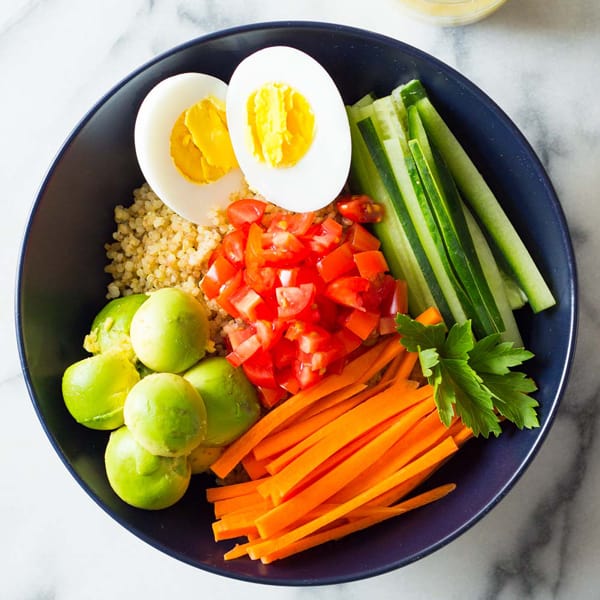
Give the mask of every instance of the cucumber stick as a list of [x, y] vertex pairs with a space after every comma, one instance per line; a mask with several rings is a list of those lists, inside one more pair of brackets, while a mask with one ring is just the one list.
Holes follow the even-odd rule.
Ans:
[[514, 274], [520, 286], [526, 295], [533, 311], [539, 312], [554, 305], [556, 301], [529, 252], [493, 193], [476, 167], [459, 142], [430, 101], [424, 88], [418, 81], [414, 80], [401, 88], [400, 94], [406, 106], [415, 105], [429, 137], [444, 159], [466, 203], [470, 206], [501, 253]]

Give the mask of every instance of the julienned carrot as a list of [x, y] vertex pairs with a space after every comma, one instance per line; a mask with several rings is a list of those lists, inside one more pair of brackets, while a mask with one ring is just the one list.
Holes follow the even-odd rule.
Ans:
[[226, 514], [228, 514], [242, 510], [246, 510], [250, 507], [258, 505], [267, 506], [267, 502], [264, 497], [256, 492], [252, 492], [250, 493], [214, 501], [213, 506], [215, 517], [219, 518]]
[[248, 554], [253, 558], [260, 558], [266, 556], [287, 545], [315, 532], [346, 515], [356, 508], [364, 504], [414, 476], [433, 467], [442, 462], [459, 449], [451, 438], [447, 438], [438, 445], [386, 479], [378, 483], [371, 488], [313, 520], [287, 531], [278, 537], [268, 538], [261, 526], [260, 519], [256, 522], [258, 531], [262, 539], [253, 541], [248, 548]]
[[268, 474], [264, 461], [257, 459], [254, 454], [250, 452], [242, 459], [241, 463], [245, 471], [251, 479], [258, 479]]
[[[331, 408], [343, 401], [349, 398], [346, 392], [352, 389], [356, 390], [354, 398], [358, 398], [365, 399], [380, 390], [373, 386], [368, 386], [362, 383], [357, 383], [352, 386], [329, 395], [320, 399], [296, 417], [293, 422], [306, 420], [315, 416], [322, 412]], [[288, 427], [293, 425], [293, 423], [288, 423]]]
[[[394, 386], [364, 402], [339, 418], [328, 427], [327, 434], [320, 440], [290, 463], [270, 480], [268, 485], [271, 489], [275, 488], [282, 499], [305, 477], [315, 470], [319, 464], [350, 442], [368, 431], [372, 428], [401, 413], [400, 420], [404, 427], [396, 428], [397, 439], [401, 438], [425, 413], [433, 409], [426, 402], [419, 402], [431, 396], [432, 392], [428, 385], [415, 390]], [[420, 401], [413, 403], [414, 397]], [[257, 490], [261, 492], [262, 485]], [[407, 410], [406, 406], [413, 407]]]
[[358, 404], [362, 401], [360, 394], [358, 393], [364, 389], [363, 383], [353, 386], [355, 390], [352, 396], [342, 401], [338, 401], [332, 406], [308, 418], [303, 418], [283, 429], [263, 439], [254, 449], [251, 454], [256, 459], [260, 461], [280, 453], [297, 443]]
[[251, 480], [249, 481], [213, 487], [206, 489], [206, 497], [208, 502], [212, 502], [250, 493], [256, 490], [261, 481], [262, 480]]
[[393, 444], [404, 425], [402, 421], [398, 420], [378, 436], [358, 450], [352, 455], [325, 474], [299, 493], [290, 498], [286, 502], [275, 507], [256, 519], [256, 526], [261, 537], [268, 538], [280, 532], [300, 519], [312, 509], [325, 502], [338, 490], [360, 474], [362, 469], [366, 469]]
[[348, 362], [340, 374], [329, 375], [311, 387], [301, 391], [278, 405], [259, 420], [241, 436], [229, 446], [211, 466], [211, 470], [219, 477], [223, 478], [227, 476], [255, 446], [278, 426], [303, 410], [322, 397], [360, 381], [362, 376], [374, 361], [381, 350], [382, 346], [388, 343], [387, 339], [370, 348], [353, 360]]
[[[332, 540], [340, 539], [350, 534], [367, 528], [396, 516], [438, 500], [455, 490], [455, 484], [447, 484], [430, 490], [403, 503], [393, 507], [386, 508], [383, 512], [364, 516], [346, 523], [312, 534], [279, 549], [261, 558], [263, 564], [268, 564], [278, 559], [284, 558]], [[232, 553], [225, 559], [242, 556], [247, 553], [247, 548], [238, 547], [236, 557]]]
[[378, 373], [392, 360], [399, 355], [405, 353], [405, 348], [400, 343], [400, 335], [391, 335], [386, 346], [382, 348], [380, 354], [363, 375], [362, 377], [363, 381], [368, 381]]
[[[350, 416], [345, 415], [323, 427], [275, 458], [267, 464], [267, 470], [272, 474], [278, 473], [299, 456], [321, 440], [335, 432], [345, 428], [344, 424], [350, 422], [353, 426], [357, 420], [356, 415], [357, 411], [361, 414], [365, 413], [364, 405], [368, 402], [371, 407], [386, 403], [386, 399], [392, 398], [390, 405], [392, 412], [387, 416], [408, 408], [413, 404], [421, 400], [422, 387], [417, 395], [408, 394], [409, 389], [417, 392], [418, 383], [407, 380], [398, 380], [392, 385], [358, 405], [351, 412]], [[401, 393], [403, 407], [399, 408], [398, 403], [393, 401], [395, 395]], [[370, 415], [376, 417], [378, 415]]]

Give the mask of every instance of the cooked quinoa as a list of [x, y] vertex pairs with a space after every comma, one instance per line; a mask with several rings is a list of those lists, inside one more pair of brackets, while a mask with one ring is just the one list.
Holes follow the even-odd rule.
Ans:
[[210, 337], [218, 347], [222, 342], [222, 327], [231, 318], [213, 301], [207, 301], [199, 286], [200, 282], [208, 267], [207, 263], [211, 253], [220, 243], [224, 235], [231, 230], [222, 211], [214, 211], [212, 226], [198, 226], [179, 216], [161, 201], [148, 185], [144, 184], [133, 192], [133, 202], [127, 207], [120, 205], [115, 208], [114, 215], [116, 229], [113, 234], [113, 241], [105, 245], [108, 263], [104, 270], [113, 277], [107, 288], [107, 298], [111, 299], [135, 293], [148, 293], [166, 287], [178, 287], [190, 293], [205, 303], [208, 309], [211, 328]]

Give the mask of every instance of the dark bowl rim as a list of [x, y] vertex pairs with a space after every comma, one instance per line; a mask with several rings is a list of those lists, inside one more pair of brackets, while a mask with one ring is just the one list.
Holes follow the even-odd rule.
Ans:
[[[579, 319], [578, 278], [575, 254], [565, 214], [549, 177], [536, 152], [513, 121], [502, 108], [472, 81], [453, 67], [425, 51], [388, 35], [353, 26], [317, 20], [273, 20], [234, 26], [207, 33], [176, 45], [148, 60], [110, 87], [77, 122], [52, 158], [36, 194], [28, 216], [18, 256], [15, 292], [15, 321], [19, 360], [28, 392], [38, 418], [52, 446], [71, 475], [100, 508], [124, 527], [146, 543], [168, 555], [201, 570], [236, 580], [267, 585], [295, 587], [331, 585], [355, 581], [387, 573], [422, 559], [453, 541], [481, 520], [507, 495], [530, 465], [546, 438], [554, 422], [572, 370], [577, 339]], [[316, 579], [295, 579], [287, 577], [261, 577], [229, 572], [207, 564], [199, 564], [181, 554], [169, 549], [113, 513], [91, 490], [66, 459], [60, 449], [57, 441], [43, 419], [35, 394], [25, 354], [21, 314], [22, 292], [21, 287], [25, 256], [33, 220], [49, 183], [64, 154], [87, 123], [110, 98], [133, 79], [152, 66], [186, 49], [211, 40], [256, 31], [266, 31], [275, 29], [316, 30], [327, 32], [338, 32], [370, 39], [399, 48], [408, 56], [415, 56], [449, 75], [460, 85], [477, 95], [522, 144], [542, 182], [560, 223], [571, 284], [568, 299], [572, 307], [568, 315], [569, 335], [565, 361], [561, 371], [552, 410], [541, 427], [534, 443], [516, 471], [488, 505], [447, 536], [430, 545], [417, 554], [374, 568], [356, 572], [346, 577], [339, 576]]]

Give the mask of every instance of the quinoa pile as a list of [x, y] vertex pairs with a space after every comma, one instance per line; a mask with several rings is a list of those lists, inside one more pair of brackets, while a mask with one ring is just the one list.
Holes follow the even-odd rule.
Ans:
[[208, 267], [207, 263], [211, 253], [220, 243], [225, 234], [232, 229], [223, 212], [215, 211], [213, 215], [213, 226], [198, 226], [179, 216], [162, 202], [146, 183], [133, 191], [133, 203], [127, 207], [120, 205], [115, 208], [114, 215], [116, 229], [113, 234], [113, 241], [105, 245], [108, 263], [104, 270], [113, 278], [107, 289], [107, 298], [111, 299], [136, 293], [148, 293], [166, 287], [178, 287], [190, 293], [207, 305], [210, 327], [210, 338], [219, 350], [223, 343], [222, 328], [231, 318], [213, 301], [207, 301], [199, 285]]

